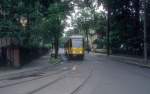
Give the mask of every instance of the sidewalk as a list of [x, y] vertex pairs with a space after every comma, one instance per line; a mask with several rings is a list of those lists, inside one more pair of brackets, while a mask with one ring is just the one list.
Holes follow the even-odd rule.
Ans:
[[[19, 69], [5, 68], [5, 67], [2, 69], [0, 69], [0, 80], [11, 78], [20, 76], [29, 75], [39, 72], [42, 70], [46, 69], [50, 67], [56, 66], [56, 64], [51, 64], [49, 63], [49, 59], [51, 55], [50, 51], [49, 53], [43, 56], [42, 56], [38, 59], [32, 61], [28, 64]], [[64, 49], [59, 48], [61, 49], [59, 49], [59, 54], [63, 54], [64, 53]]]
[[14, 69], [6, 68], [0, 69], [0, 80], [7, 79], [11, 77], [14, 77], [22, 75], [28, 75], [30, 72], [30, 74], [41, 70], [42, 69], [44, 69], [48, 67], [52, 66], [52, 64], [48, 63], [50, 55], [51, 54], [47, 54], [43, 56], [38, 59], [33, 61], [27, 65], [26, 65], [20, 69]]
[[[141, 67], [150, 68], [150, 61], [149, 59], [147, 64], [144, 63], [144, 57], [143, 59], [141, 58], [131, 57], [123, 56], [119, 55], [121, 56], [117, 55], [110, 55], [109, 58], [120, 62], [121, 63], [125, 63], [139, 66]], [[96, 53], [94, 54], [96, 55], [100, 56], [98, 55], [104, 56], [108, 56], [106, 54]]]

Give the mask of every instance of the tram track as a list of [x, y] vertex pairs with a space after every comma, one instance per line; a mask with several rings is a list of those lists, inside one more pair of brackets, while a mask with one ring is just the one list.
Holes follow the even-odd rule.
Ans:
[[[59, 82], [59, 81], [64, 79], [69, 76], [65, 76], [65, 74], [61, 76], [53, 81], [46, 84], [32, 91], [31, 91], [28, 93], [26, 94], [35, 94], [48, 87]], [[71, 93], [68, 94], [78, 94], [78, 93], [83, 86], [84, 88], [84, 86], [92, 76], [93, 70], [92, 68], [88, 75], [85, 79], [84, 81], [83, 79], [83, 81], [79, 86], [74, 89], [73, 90]]]
[[[33, 81], [44, 78], [49, 77], [55, 75], [62, 74], [60, 73], [66, 72], [70, 70], [70, 68], [66, 69], [62, 69], [53, 73], [48, 73], [50, 74], [47, 73], [47, 75], [46, 73], [45, 71], [45, 73], [40, 71], [37, 72], [33, 74], [27, 75], [27, 77], [33, 77], [32, 79], [25, 80], [13, 83], [2, 85], [1, 84], [0, 88], [4, 88], [16, 85], [21, 84], [28, 82]], [[9, 79], [8, 79], [5, 81], [13, 80], [13, 78]], [[45, 75], [42, 74], [45, 74]], [[35, 79], [34, 77], [35, 76]]]
[[38, 92], [39, 91], [40, 91], [45, 88], [56, 83], [61, 80], [65, 78], [64, 74], [63, 76], [61, 76], [58, 78], [54, 80], [53, 81], [46, 84], [34, 90], [27, 93], [28, 94], [34, 94]]
[[87, 77], [78, 87], [73, 90], [70, 94], [78, 94], [78, 92], [83, 88], [81, 87], [85, 87], [84, 86], [92, 76], [93, 72], [93, 69], [92, 69]]

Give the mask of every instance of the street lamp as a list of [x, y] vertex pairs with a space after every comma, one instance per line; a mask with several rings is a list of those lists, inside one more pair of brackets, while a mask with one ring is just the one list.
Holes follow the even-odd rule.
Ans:
[[[26, 28], [28, 21], [27, 17], [23, 16], [20, 17], [20, 22], [24, 30], [23, 30], [25, 33], [26, 29]], [[23, 40], [22, 39], [21, 44], [23, 44]]]
[[24, 27], [24, 32], [25, 30], [25, 28], [28, 22], [27, 17], [21, 16], [20, 18], [20, 22], [23, 27]]

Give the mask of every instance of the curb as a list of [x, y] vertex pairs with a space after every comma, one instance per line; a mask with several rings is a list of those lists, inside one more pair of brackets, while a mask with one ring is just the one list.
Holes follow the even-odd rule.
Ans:
[[[124, 63], [137, 66], [143, 68], [145, 68], [150, 69], [150, 62], [147, 64], [142, 63], [143, 61], [143, 60], [139, 58], [135, 58], [123, 56], [111, 55], [109, 57], [114, 60], [118, 61], [121, 61], [118, 63]], [[96, 53], [97, 55], [106, 56], [106, 54]], [[120, 59], [121, 59], [122, 60], [120, 60]], [[137, 60], [136, 61], [136, 59], [137, 59]], [[139, 62], [139, 63], [138, 64], [138, 62]], [[140, 63], [141, 63], [141, 64], [140, 65]]]
[[[150, 63], [146, 64], [144, 64], [143, 60], [138, 58], [127, 57], [121, 56], [110, 55], [110, 57], [114, 58], [118, 58], [122, 59], [121, 62], [132, 65], [134, 65], [144, 68], [149, 68], [150, 70]], [[136, 61], [136, 59], [137, 59], [137, 60]], [[120, 61], [120, 60], [119, 59], [119, 61]], [[138, 62], [139, 62], [139, 63], [138, 64]], [[143, 62], [143, 63], [142, 64], [142, 62]]]
[[125, 63], [132, 65], [138, 66], [138, 67], [150, 69], [150, 66], [146, 64], [142, 64], [136, 63], [126, 62], [125, 60]]

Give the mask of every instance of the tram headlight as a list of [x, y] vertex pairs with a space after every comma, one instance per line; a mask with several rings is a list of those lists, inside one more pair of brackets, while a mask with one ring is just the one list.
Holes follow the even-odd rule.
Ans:
[[82, 54], [82, 51], [78, 52], [81, 54]]

